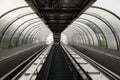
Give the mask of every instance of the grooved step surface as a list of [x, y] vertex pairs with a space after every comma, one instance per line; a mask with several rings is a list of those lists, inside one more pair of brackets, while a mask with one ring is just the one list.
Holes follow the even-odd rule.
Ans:
[[66, 62], [63, 53], [64, 55], [64, 53], [60, 47], [60, 45], [55, 45], [54, 51], [52, 52], [54, 52], [51, 64], [50, 69], [48, 76], [48, 80], [74, 80], [71, 72]]

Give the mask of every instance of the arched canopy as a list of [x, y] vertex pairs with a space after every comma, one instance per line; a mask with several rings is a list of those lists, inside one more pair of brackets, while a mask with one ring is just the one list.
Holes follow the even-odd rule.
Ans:
[[[66, 35], [67, 39], [69, 39], [68, 43], [76, 44], [76, 45], [80, 43], [80, 44], [84, 44], [96, 46], [99, 46], [111, 49], [119, 50], [120, 48], [120, 26], [119, 28], [120, 22], [120, 12], [118, 8], [120, 7], [119, 2], [120, 4], [120, 1], [118, 0], [115, 1], [111, 0], [98, 0], [89, 8], [78, 18], [61, 33], [65, 35]], [[67, 36], [71, 33], [72, 31], [72, 36]], [[72, 39], [74, 35], [74, 40], [72, 40]], [[111, 6], [116, 6], [116, 8], [114, 7]], [[77, 33], [78, 35], [75, 34]], [[108, 3], [109, 1], [109, 5]], [[73, 29], [70, 29], [71, 28]], [[81, 37], [78, 37], [79, 36]]]
[[3, 49], [7, 49], [20, 46], [30, 44], [34, 44], [43, 42], [45, 44], [47, 40], [48, 35], [53, 33], [50, 30], [37, 15], [25, 1], [26, 0], [1, 0], [0, 5], [0, 48]]

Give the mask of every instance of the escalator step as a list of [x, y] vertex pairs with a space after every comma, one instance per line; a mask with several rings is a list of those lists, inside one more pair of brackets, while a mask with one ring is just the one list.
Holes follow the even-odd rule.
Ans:
[[61, 51], [60, 46], [61, 45], [54, 45], [56, 46], [53, 52], [54, 52], [51, 64], [50, 69], [48, 76], [48, 80], [74, 80], [71, 72], [66, 62], [63, 54], [65, 54]]

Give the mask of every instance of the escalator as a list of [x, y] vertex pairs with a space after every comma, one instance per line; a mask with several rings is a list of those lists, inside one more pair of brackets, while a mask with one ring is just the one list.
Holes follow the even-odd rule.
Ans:
[[74, 80], [73, 74], [72, 73], [66, 61], [65, 57], [64, 53], [65, 55], [65, 53], [62, 48], [59, 44], [54, 44], [52, 47], [52, 48], [47, 59], [45, 63], [41, 69], [41, 70], [38, 75], [36, 79], [37, 80]]
[[48, 80], [74, 80], [71, 72], [67, 64], [63, 54], [63, 51], [61, 50], [59, 45], [55, 45], [54, 52], [51, 64], [50, 69], [48, 76]]

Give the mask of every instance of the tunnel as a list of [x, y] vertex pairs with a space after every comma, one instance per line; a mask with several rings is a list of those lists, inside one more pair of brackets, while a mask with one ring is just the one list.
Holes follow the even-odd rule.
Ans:
[[120, 80], [120, 9], [119, 0], [0, 0], [0, 80]]

